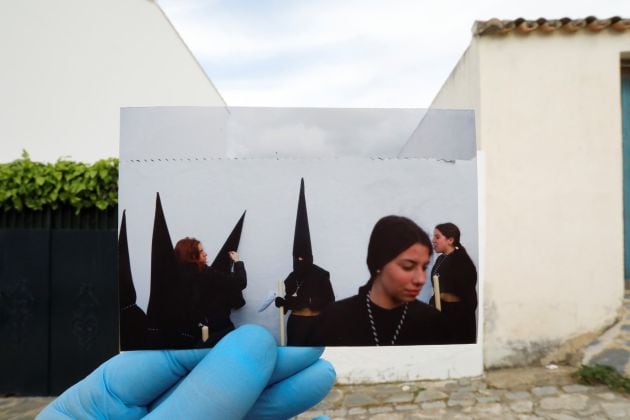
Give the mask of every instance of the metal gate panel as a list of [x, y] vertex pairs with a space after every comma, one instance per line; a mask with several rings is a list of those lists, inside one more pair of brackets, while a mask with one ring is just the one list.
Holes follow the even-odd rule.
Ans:
[[87, 230], [52, 230], [51, 235], [51, 279], [50, 392], [57, 395], [88, 374], [97, 366], [118, 352], [118, 306], [116, 230], [91, 231]]
[[48, 395], [49, 351], [48, 341], [49, 331], [49, 298], [50, 230], [2, 229], [0, 235], [0, 393], [13, 393], [29, 395]]
[[622, 105], [622, 122], [623, 168], [623, 190], [624, 212], [624, 275], [626, 288], [630, 286], [630, 70], [626, 73], [622, 73], [622, 81], [621, 85], [622, 89], [621, 95]]

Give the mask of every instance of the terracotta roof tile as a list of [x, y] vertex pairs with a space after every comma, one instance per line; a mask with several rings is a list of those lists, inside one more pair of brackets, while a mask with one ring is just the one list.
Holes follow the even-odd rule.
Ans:
[[510, 32], [521, 34], [527, 34], [535, 31], [543, 33], [552, 33], [556, 32], [573, 33], [582, 30], [596, 33], [605, 30], [616, 32], [630, 31], [630, 19], [622, 18], [617, 16], [606, 19], [599, 19], [593, 16], [590, 16], [584, 19], [572, 19], [568, 18], [556, 19], [550, 19], [540, 18], [536, 20], [529, 20], [522, 18], [511, 20], [502, 20], [495, 18], [483, 21], [476, 21], [473, 26], [472, 31], [474, 36], [504, 35]]

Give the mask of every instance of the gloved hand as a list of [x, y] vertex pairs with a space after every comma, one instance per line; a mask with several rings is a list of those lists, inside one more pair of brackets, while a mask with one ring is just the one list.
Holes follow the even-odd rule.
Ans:
[[132, 351], [115, 356], [53, 401], [39, 414], [38, 418], [116, 418], [133, 419], [145, 416], [159, 418], [275, 419], [292, 417], [308, 409], [325, 397], [335, 381], [334, 368], [326, 361], [319, 359], [322, 348], [288, 347], [276, 347], [275, 338], [261, 326], [245, 325], [225, 336], [213, 349], [149, 351]]
[[280, 297], [276, 297], [275, 300], [275, 305], [278, 309], [279, 308], [285, 305], [285, 301], [284, 299]]

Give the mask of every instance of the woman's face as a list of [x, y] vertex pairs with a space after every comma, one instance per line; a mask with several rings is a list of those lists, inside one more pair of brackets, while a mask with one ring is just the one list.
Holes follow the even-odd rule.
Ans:
[[432, 239], [432, 243], [434, 248], [437, 253], [449, 253], [454, 249], [453, 245], [454, 239], [445, 237], [438, 229], [434, 229], [434, 234]]
[[199, 262], [203, 264], [207, 264], [207, 254], [204, 249], [202, 244], [200, 243], [198, 244], [199, 258]]
[[415, 300], [426, 282], [426, 270], [430, 259], [429, 248], [423, 245], [416, 243], [405, 250], [392, 260], [385, 265], [377, 276], [372, 291], [376, 291], [376, 295], [371, 293], [371, 296], [376, 303], [385, 308], [392, 308]]

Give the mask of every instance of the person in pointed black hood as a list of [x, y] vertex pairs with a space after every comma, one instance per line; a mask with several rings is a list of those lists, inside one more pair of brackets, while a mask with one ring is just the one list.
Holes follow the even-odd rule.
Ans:
[[[435, 278], [439, 278], [441, 309], [441, 313], [444, 320], [446, 339], [448, 343], [457, 344], [468, 344], [476, 342], [477, 276], [476, 267], [460, 241], [460, 230], [454, 223], [442, 223], [435, 227], [432, 241], [435, 251], [441, 254], [437, 259], [432, 269], [431, 280], [433, 287]], [[430, 301], [431, 305], [435, 306], [435, 292]]]
[[194, 347], [196, 340], [196, 329], [193, 323], [190, 302], [193, 293], [190, 282], [180, 282], [178, 264], [166, 222], [160, 198], [159, 192], [156, 198], [156, 207], [153, 231], [151, 257], [151, 277], [150, 294], [147, 313], [148, 322], [147, 335], [148, 347], [156, 349], [173, 348], [189, 348]]
[[439, 312], [430, 306], [416, 299], [426, 281], [426, 270], [432, 254], [431, 242], [427, 234], [413, 221], [405, 217], [391, 215], [381, 218], [374, 227], [370, 237], [367, 256], [367, 263], [370, 274], [368, 282], [360, 288], [357, 295], [336, 302], [322, 311], [315, 344], [330, 346], [373, 346], [396, 345], [440, 344], [442, 340]]
[[323, 308], [334, 302], [335, 298], [330, 279], [329, 272], [313, 263], [313, 259], [304, 189], [304, 181], [302, 178], [301, 183], [294, 238], [293, 251], [293, 270], [284, 281], [286, 294], [284, 298], [276, 297], [275, 305], [291, 311], [287, 324], [287, 346], [308, 346], [313, 344], [313, 334], [317, 325], [317, 317]]
[[[236, 267], [236, 263], [232, 257], [232, 252], [236, 253], [238, 249], [240, 241], [244, 220], [246, 212], [243, 213], [218, 253], [210, 267], [224, 275], [237, 272], [241, 267]], [[229, 288], [231, 292], [225, 302], [230, 309], [238, 309], [242, 307], [246, 304], [242, 291], [246, 286], [246, 276], [245, 283], [242, 288], [234, 287]], [[245, 275], [243, 266], [243, 277]]]
[[128, 247], [126, 224], [126, 212], [123, 210], [119, 239], [119, 278], [120, 324], [120, 346], [121, 350], [129, 350], [142, 349], [146, 347], [146, 342], [145, 338], [147, 325], [147, 318], [145, 313], [136, 305], [136, 292], [133, 284]]

